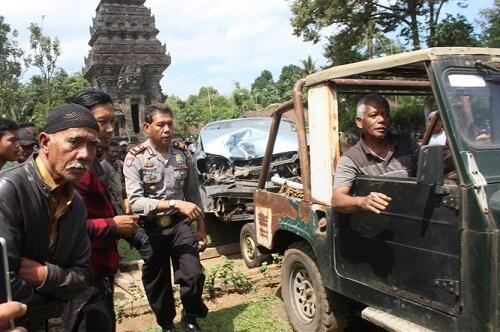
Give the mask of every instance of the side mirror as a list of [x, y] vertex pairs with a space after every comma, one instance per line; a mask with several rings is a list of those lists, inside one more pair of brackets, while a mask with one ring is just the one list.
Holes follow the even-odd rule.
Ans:
[[420, 148], [418, 159], [417, 178], [417, 183], [422, 184], [428, 184], [430, 185], [435, 184], [442, 185], [444, 180], [444, 176], [443, 172], [444, 168], [443, 155], [443, 145], [425, 145]]

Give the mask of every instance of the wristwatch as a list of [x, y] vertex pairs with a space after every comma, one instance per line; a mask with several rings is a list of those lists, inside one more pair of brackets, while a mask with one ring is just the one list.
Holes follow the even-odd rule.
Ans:
[[172, 199], [170, 200], [168, 200], [168, 207], [171, 209], [175, 209], [176, 201], [177, 200]]

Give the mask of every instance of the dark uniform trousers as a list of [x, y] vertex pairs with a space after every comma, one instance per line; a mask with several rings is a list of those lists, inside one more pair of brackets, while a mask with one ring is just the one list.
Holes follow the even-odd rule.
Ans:
[[149, 239], [141, 245], [137, 246], [144, 261], [142, 280], [148, 300], [160, 326], [167, 327], [171, 325], [176, 314], [172, 285], [170, 260], [173, 265], [175, 283], [180, 285], [180, 295], [185, 313], [197, 317], [206, 317], [208, 309], [202, 301], [202, 296], [205, 277], [198, 253], [198, 242], [193, 234], [190, 223], [179, 218], [174, 218], [174, 222], [166, 228], [161, 228], [150, 221], [144, 228]]

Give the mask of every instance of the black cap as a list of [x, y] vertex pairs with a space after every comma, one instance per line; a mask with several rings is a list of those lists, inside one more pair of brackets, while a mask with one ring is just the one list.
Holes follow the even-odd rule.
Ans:
[[98, 126], [94, 117], [88, 109], [80, 105], [73, 103], [69, 104], [64, 104], [55, 108], [48, 114], [47, 121], [43, 130], [43, 132], [51, 134], [70, 128], [81, 128], [81, 127], [93, 129], [98, 131]]
[[19, 142], [21, 146], [26, 146], [34, 144], [38, 144], [37, 143], [32, 133], [28, 130], [24, 128], [22, 128], [18, 130], [18, 132]]

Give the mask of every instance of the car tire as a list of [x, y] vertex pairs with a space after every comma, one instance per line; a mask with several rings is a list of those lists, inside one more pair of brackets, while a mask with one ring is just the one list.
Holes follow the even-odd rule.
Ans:
[[255, 226], [253, 222], [244, 224], [240, 232], [240, 248], [243, 259], [245, 263], [248, 268], [254, 268], [260, 266], [261, 264], [269, 259], [269, 255], [263, 255], [257, 246], [256, 235], [255, 230]]
[[[294, 331], [301, 332], [322, 332], [343, 331], [346, 326], [348, 316], [346, 308], [347, 304], [343, 300], [341, 296], [330, 291], [324, 287], [323, 281], [314, 258], [314, 253], [310, 247], [304, 242], [296, 242], [289, 246], [284, 255], [281, 273], [281, 292], [285, 305], [288, 317]], [[335, 308], [332, 307], [335, 302]]]

